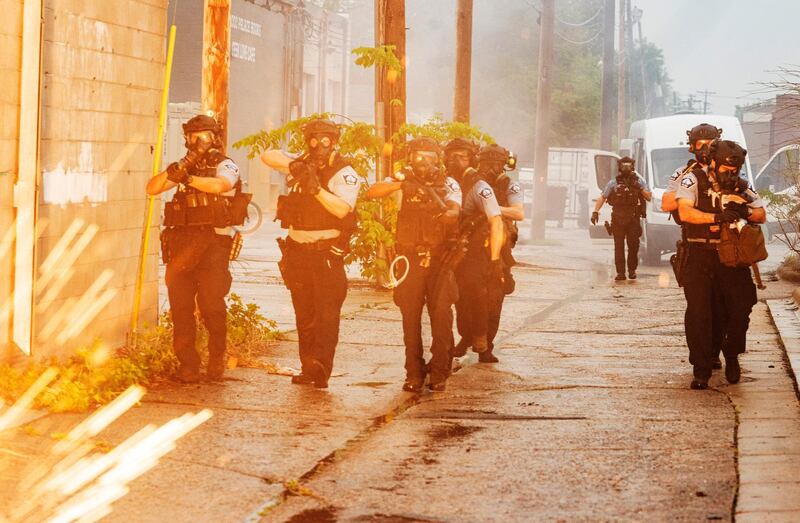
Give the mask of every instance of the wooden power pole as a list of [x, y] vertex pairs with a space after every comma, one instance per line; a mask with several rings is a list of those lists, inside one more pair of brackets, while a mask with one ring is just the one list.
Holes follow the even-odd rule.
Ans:
[[228, 122], [228, 99], [230, 64], [230, 0], [204, 0], [204, 15], [202, 65], [202, 85], [201, 96], [202, 108], [204, 112], [211, 111], [223, 128], [222, 142], [227, 146]]
[[472, 38], [473, 0], [458, 0], [456, 30], [456, 64], [453, 120], [461, 122], [470, 122], [471, 74]]
[[614, 48], [615, 10], [615, 0], [605, 0], [603, 15], [603, 46], [602, 89], [600, 133], [600, 149], [610, 151], [612, 147], [614, 130], [614, 121], [615, 91], [614, 87], [615, 59]]
[[547, 212], [547, 175], [549, 151], [550, 103], [552, 83], [552, 67], [555, 12], [555, 0], [542, 0], [542, 7], [540, 19], [540, 35], [537, 92], [536, 121], [534, 151], [534, 182], [531, 233], [531, 240], [540, 240], [545, 238], [545, 229]]
[[627, 55], [625, 41], [625, 10], [626, 0], [621, 0], [619, 7], [619, 17], [618, 38], [619, 48], [617, 68], [618, 75], [617, 90], [618, 99], [617, 108], [617, 132], [618, 144], [626, 135], [626, 131], [625, 127], [626, 119], [626, 77]]
[[[384, 138], [388, 144], [391, 137], [406, 121], [406, 76], [405, 71], [406, 61], [405, 14], [405, 0], [377, 0], [378, 10], [376, 21], [381, 27], [376, 27], [376, 35], [381, 34], [383, 38], [379, 45], [394, 46], [394, 51], [403, 66], [401, 71], [386, 70], [376, 71], [376, 75], [381, 76], [378, 83], [379, 95], [377, 101], [382, 103], [384, 114], [383, 118]], [[390, 176], [393, 164], [399, 158], [398, 153], [391, 148], [387, 148], [388, 155], [384, 155], [381, 167], [384, 176]]]

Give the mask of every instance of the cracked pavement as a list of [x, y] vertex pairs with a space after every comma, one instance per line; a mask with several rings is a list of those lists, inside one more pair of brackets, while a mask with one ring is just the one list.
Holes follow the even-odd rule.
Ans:
[[[473, 353], [462, 360], [445, 393], [403, 394], [403, 355], [400, 316], [388, 293], [352, 286], [343, 316], [341, 340], [329, 391], [291, 385], [288, 378], [253, 369], [234, 369], [224, 385], [168, 386], [150, 392], [141, 407], [134, 409], [101, 436], [116, 443], [148, 422], [159, 422], [206, 406], [216, 413], [211, 420], [179, 442], [177, 449], [146, 475], [135, 481], [107, 521], [469, 521], [523, 521], [798, 520], [799, 482], [791, 481], [800, 459], [800, 421], [797, 398], [780, 341], [763, 301], [753, 311], [742, 383], [732, 387], [716, 372], [708, 391], [689, 391], [691, 375], [683, 334], [684, 300], [665, 261], [660, 267], [641, 267], [639, 281], [616, 284], [610, 281], [611, 243], [586, 239], [585, 230], [548, 230], [548, 242], [518, 247], [517, 292], [507, 299], [498, 344], [499, 365], [479, 364]], [[292, 321], [287, 292], [275, 282], [274, 251], [266, 234], [245, 252], [245, 263], [236, 269], [234, 291], [257, 303], [284, 327]], [[296, 343], [290, 338], [273, 346], [265, 359], [280, 365], [297, 366]], [[32, 423], [40, 434], [49, 434], [79, 416], [51, 415]], [[760, 299], [788, 296], [791, 286], [772, 281]], [[35, 456], [35, 437], [19, 433], [15, 437]]]

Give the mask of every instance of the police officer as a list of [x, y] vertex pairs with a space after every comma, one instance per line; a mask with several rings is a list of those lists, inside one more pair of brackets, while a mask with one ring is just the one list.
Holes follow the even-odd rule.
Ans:
[[733, 141], [722, 140], [713, 142], [710, 149], [710, 166], [706, 171], [698, 165], [682, 177], [676, 196], [680, 218], [685, 225], [689, 252], [684, 287], [687, 304], [685, 328], [694, 378], [690, 385], [692, 389], [707, 389], [715, 355], [712, 324], [714, 298], [718, 295], [726, 312], [724, 330], [726, 338], [723, 348], [726, 363], [725, 374], [731, 384], [740, 380], [739, 354], [745, 351], [750, 311], [757, 300], [755, 287], [748, 267], [732, 268], [721, 264], [718, 252], [721, 227], [734, 227], [739, 220], [746, 220], [752, 223], [762, 223], [767, 219], [763, 203], [754, 192], [741, 186], [739, 173], [747, 152]]
[[623, 157], [618, 162], [618, 168], [619, 174], [607, 184], [601, 196], [597, 201], [590, 222], [595, 225], [599, 219], [599, 211], [607, 200], [612, 207], [612, 217], [611, 224], [615, 248], [615, 263], [617, 274], [614, 280], [621, 281], [626, 280], [625, 271], [626, 267], [625, 246], [626, 240], [628, 248], [627, 263], [628, 275], [629, 279], [637, 279], [639, 240], [642, 233], [640, 219], [643, 213], [644, 206], [643, 199], [649, 201], [652, 195], [645, 180], [634, 171], [634, 160], [629, 157]]
[[505, 239], [501, 252], [501, 257], [504, 269], [502, 287], [493, 286], [490, 293], [489, 324], [487, 335], [488, 349], [478, 355], [479, 362], [486, 363], [498, 363], [498, 359], [494, 352], [494, 340], [499, 329], [500, 322], [505, 295], [513, 293], [515, 285], [511, 269], [516, 263], [512, 253], [518, 238], [518, 228], [516, 222], [524, 219], [523, 195], [520, 185], [509, 177], [508, 173], [516, 169], [516, 157], [506, 149], [498, 145], [493, 145], [482, 148], [478, 160], [484, 167], [486, 174], [485, 180], [492, 186], [499, 205], [504, 226]]
[[[453, 235], [458, 219], [462, 199], [460, 186], [441, 169], [442, 149], [433, 138], [421, 137], [412, 140], [407, 144], [408, 166], [392, 179], [372, 185], [365, 195], [369, 198], [378, 198], [396, 194], [402, 195], [397, 221], [396, 254], [403, 257], [408, 268], [408, 274], [394, 290], [394, 301], [401, 310], [404, 336], [406, 380], [402, 389], [409, 392], [422, 391], [427, 368], [430, 372], [430, 390], [444, 392], [451, 367], [451, 352], [453, 345], [453, 306], [458, 293], [452, 268], [446, 265], [445, 256], [449, 238]], [[431, 359], [427, 367], [423, 356], [422, 333], [422, 311], [426, 306], [429, 314], [432, 334]]]
[[[702, 123], [686, 131], [689, 152], [694, 154], [694, 159], [689, 160], [685, 168], [677, 169], [670, 178], [667, 188], [662, 197], [662, 211], [671, 212], [676, 223], [682, 227], [682, 238], [685, 238], [686, 231], [681, 222], [678, 212], [678, 203], [676, 199], [676, 194], [684, 175], [690, 173], [696, 166], [707, 173], [711, 162], [710, 154], [712, 143], [721, 137], [722, 129], [707, 123]], [[711, 364], [714, 369], [721, 369], [722, 365], [720, 357], [724, 336], [725, 314], [719, 296], [715, 296], [712, 306], [713, 312], [712, 322], [713, 342], [715, 356]]]
[[348, 161], [337, 153], [336, 145], [340, 136], [339, 126], [326, 118], [308, 121], [302, 130], [307, 152], [289, 163], [287, 181], [289, 192], [279, 198], [277, 215], [282, 227], [288, 229], [288, 238], [278, 240], [283, 255], [279, 265], [284, 282], [290, 291], [296, 318], [301, 366], [301, 374], [292, 377], [293, 384], [312, 384], [317, 388], [327, 388], [338, 340], [341, 307], [346, 296], [347, 284], [343, 256], [348, 248], [350, 236], [355, 228], [355, 207], [360, 185], [359, 177]]
[[469, 170], [464, 179], [461, 227], [470, 233], [466, 255], [457, 268], [456, 275], [459, 291], [459, 299], [457, 303], [457, 320], [458, 330], [462, 338], [454, 349], [453, 356], [462, 356], [470, 346], [478, 354], [488, 351], [492, 325], [499, 322], [500, 301], [504, 293], [505, 268], [501, 256], [506, 238], [501, 208], [494, 191], [488, 180], [496, 180], [506, 161], [501, 161], [498, 146], [489, 144], [479, 150], [477, 170]]
[[219, 124], [211, 116], [197, 115], [183, 125], [187, 153], [182, 159], [169, 165], [165, 171], [149, 180], [146, 188], [148, 195], [156, 195], [173, 188], [178, 187], [171, 201], [166, 204], [162, 245], [166, 266], [166, 283], [174, 328], [173, 347], [179, 362], [177, 377], [182, 382], [197, 382], [200, 378], [200, 359], [195, 347], [196, 334], [195, 303], [198, 307], [209, 336], [207, 376], [209, 380], [222, 380], [225, 368], [226, 332], [227, 312], [225, 298], [231, 286], [231, 277], [228, 266], [232, 248], [232, 225], [242, 224], [241, 216], [235, 217], [231, 211], [231, 203], [240, 186], [238, 168], [232, 160], [224, 156]]

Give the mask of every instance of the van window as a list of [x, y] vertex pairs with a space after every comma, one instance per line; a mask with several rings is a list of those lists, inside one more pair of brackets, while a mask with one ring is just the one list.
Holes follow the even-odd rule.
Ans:
[[776, 193], [781, 192], [797, 184], [800, 179], [800, 159], [797, 148], [785, 148], [787, 149], [775, 155], [766, 166], [763, 167], [756, 181], [756, 190], [768, 190]]
[[673, 173], [678, 169], [683, 169], [692, 155], [683, 147], [677, 147], [675, 148], [670, 148], [654, 149], [651, 154], [653, 173], [652, 172], [654, 186], [660, 188], [666, 188]]

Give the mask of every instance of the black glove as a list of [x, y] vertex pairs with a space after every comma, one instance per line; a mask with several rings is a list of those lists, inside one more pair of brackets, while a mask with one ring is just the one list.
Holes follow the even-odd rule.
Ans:
[[172, 162], [167, 168], [167, 180], [177, 184], [183, 183], [188, 176], [187, 170], [181, 166], [180, 162]]
[[498, 260], [490, 260], [489, 277], [489, 281], [500, 282], [504, 282], [504, 269], [503, 265], [502, 260], [498, 259]]
[[300, 183], [300, 187], [303, 193], [313, 196], [317, 195], [321, 191], [321, 186], [317, 175], [309, 171], [309, 173], [301, 179]]
[[592, 225], [596, 225], [598, 223], [599, 219], [599, 213], [596, 211], [594, 211], [591, 216], [590, 223], [591, 221]]
[[725, 207], [725, 210], [730, 210], [736, 212], [739, 218], [746, 220], [749, 214], [749, 209], [747, 205], [743, 203], [735, 202], [728, 202]]
[[727, 223], [731, 223], [736, 222], [739, 218], [739, 214], [735, 211], [726, 207], [722, 212], [714, 215], [714, 223], [722, 224]]
[[401, 188], [403, 195], [408, 197], [412, 197], [418, 194], [421, 188], [419, 184], [410, 180], [406, 180], [401, 183]]
[[309, 175], [310, 171], [308, 165], [305, 161], [301, 160], [295, 160], [289, 163], [289, 172], [291, 176], [291, 180], [288, 180], [289, 184], [294, 187], [301, 183], [306, 176]]
[[183, 183], [188, 175], [188, 171], [196, 165], [200, 158], [200, 154], [190, 148], [184, 157], [177, 162], [170, 164], [167, 169], [167, 179], [175, 183]]

